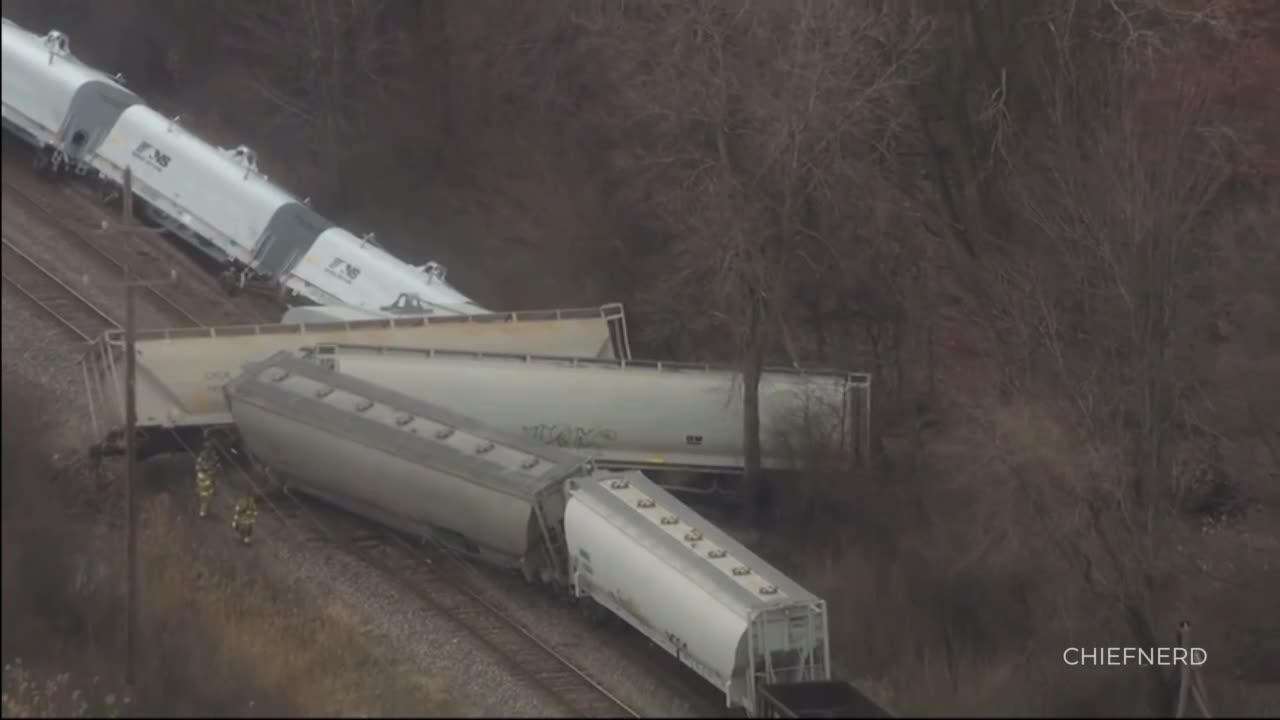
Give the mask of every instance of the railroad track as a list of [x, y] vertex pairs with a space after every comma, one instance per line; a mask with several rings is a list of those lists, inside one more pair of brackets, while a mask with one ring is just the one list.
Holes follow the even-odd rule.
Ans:
[[[49, 219], [51, 225], [77, 245], [88, 250], [119, 273], [122, 278], [130, 275], [128, 266], [109, 253], [95, 242], [73, 227], [54, 209], [46, 202], [31, 192], [6, 177], [3, 184], [6, 193], [10, 193], [24, 203]], [[174, 300], [158, 288], [150, 285], [142, 285], [143, 291], [153, 299], [164, 314], [172, 318], [181, 326], [204, 327], [203, 323]]]
[[373, 524], [337, 510], [316, 510], [310, 502], [287, 494], [272, 504], [273, 509], [295, 527], [307, 526], [311, 532], [320, 524], [319, 515], [340, 514], [360, 529], [347, 532], [338, 531], [329, 524], [323, 524], [325, 535], [313, 538], [323, 543], [335, 545], [383, 573], [423, 602], [458, 624], [477, 640], [497, 654], [515, 674], [524, 678], [570, 712], [586, 717], [637, 718], [639, 714], [605, 689], [587, 673], [468, 586], [458, 575], [466, 564], [443, 549], [426, 555], [400, 537]]
[[108, 330], [120, 328], [118, 324], [106, 313], [10, 242], [7, 238], [3, 238], [3, 264], [0, 273], [6, 281], [84, 341], [91, 342]]

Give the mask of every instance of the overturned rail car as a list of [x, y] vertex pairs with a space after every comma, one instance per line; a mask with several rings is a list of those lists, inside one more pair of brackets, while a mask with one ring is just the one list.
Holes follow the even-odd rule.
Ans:
[[[146, 331], [136, 333], [136, 403], [139, 458], [172, 451], [189, 444], [204, 428], [232, 423], [221, 388], [249, 363], [261, 361], [282, 350], [295, 350], [321, 343], [344, 342], [390, 344], [417, 348], [442, 347], [464, 350], [549, 353], [626, 359], [630, 356], [624, 309], [619, 303], [602, 307], [462, 316], [397, 318], [321, 324], [275, 324]], [[113, 330], [94, 344], [81, 362], [94, 436], [88, 439], [94, 455], [120, 453], [125, 421], [125, 389], [124, 334]]]
[[766, 686], [830, 681], [828, 616], [825, 603], [635, 470], [599, 470], [580, 454], [542, 443], [380, 384], [335, 371], [285, 350], [261, 362], [251, 364], [223, 388], [243, 447], [287, 486], [401, 531], [435, 539], [473, 557], [522, 572], [527, 580], [551, 583], [568, 597], [591, 600], [632, 626], [724, 693], [726, 707], [759, 708], [758, 688]]
[[[738, 473], [744, 467], [743, 416], [743, 387], [740, 374], [733, 369], [706, 365], [597, 358], [575, 358], [433, 349], [326, 344], [301, 351], [329, 368], [449, 407], [507, 432], [519, 432], [546, 443], [572, 448], [592, 457], [600, 466], [620, 469], [681, 470], [704, 473]], [[835, 463], [856, 464], [867, 451], [870, 380], [869, 374], [821, 370], [766, 369], [759, 384], [762, 464], [766, 469], [796, 469], [803, 453], [816, 444], [831, 452]]]
[[454, 549], [504, 567], [522, 570], [527, 579], [565, 584], [563, 526], [565, 479], [590, 476], [591, 464], [578, 455], [516, 435], [502, 433], [442, 407], [398, 393], [383, 386], [336, 373], [283, 351], [248, 367], [222, 389], [244, 447], [286, 485], [384, 525], [416, 536], [433, 537]]
[[563, 517], [574, 595], [591, 598], [640, 632], [724, 693], [726, 707], [742, 707], [752, 714], [757, 706], [760, 685], [830, 680], [829, 618], [825, 601], [811, 593], [637, 471], [597, 472], [591, 479], [568, 479], [569, 501]]

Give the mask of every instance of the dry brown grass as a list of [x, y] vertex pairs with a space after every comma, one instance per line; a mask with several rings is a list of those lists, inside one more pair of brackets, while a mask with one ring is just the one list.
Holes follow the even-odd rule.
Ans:
[[[1149, 616], [1162, 644], [1171, 644], [1178, 620], [1189, 619], [1212, 658], [1203, 670], [1215, 713], [1262, 717], [1280, 706], [1280, 675], [1266, 657], [1280, 649], [1280, 628], [1262, 599], [1280, 596], [1280, 564], [1267, 558], [1280, 550], [1277, 496], [1263, 497], [1263, 508], [1205, 534], [1198, 517], [1168, 517], [1143, 538], [1157, 549], [1121, 548], [1119, 561], [1108, 564], [1078, 499], [1110, 479], [1106, 454], [1100, 456], [1064, 424], [1049, 402], [1024, 398], [972, 409], [965, 422], [948, 424], [926, 436], [924, 458], [890, 478], [794, 478], [813, 485], [779, 494], [786, 517], [760, 550], [829, 603], [834, 657], [837, 669], [896, 712], [909, 715], [997, 714], [1002, 715], [1147, 715], [1155, 695], [1149, 670], [1067, 668], [1060, 657], [1067, 646], [1138, 646], [1117, 589], [1135, 593], [1142, 573], [1152, 576]], [[1086, 581], [1074, 552], [1090, 557], [1096, 585]]]
[[[144, 501], [139, 534], [140, 590], [138, 684], [133, 695], [133, 710], [146, 715], [392, 715], [451, 714], [456, 709], [437, 685], [412, 670], [391, 674], [364, 640], [343, 607], [318, 595], [308, 585], [287, 579], [268, 562], [267, 548], [242, 549], [223, 522], [193, 522], [183, 483], [190, 472], [189, 462], [144, 467]], [[4, 712], [6, 716], [102, 716], [119, 710], [122, 701], [123, 536], [118, 492], [93, 502], [94, 481], [56, 470], [44, 445], [39, 393], [6, 376], [4, 399], [4, 585]], [[74, 498], [76, 508], [96, 508], [96, 517], [66, 511]], [[107, 488], [120, 488], [113, 467], [107, 466]]]
[[82, 689], [70, 673], [60, 673], [41, 680], [45, 673], [28, 668], [20, 657], [4, 665], [3, 713], [5, 717], [116, 717], [129, 710], [132, 702], [127, 694], [119, 694], [101, 687], [100, 678], [94, 676], [87, 689]]
[[[301, 715], [379, 715], [450, 714], [454, 709], [438, 684], [420, 675], [394, 676], [354, 625], [343, 607], [322, 597], [305, 584], [290, 583], [269, 567], [263, 543], [249, 550], [238, 545], [220, 517], [208, 523], [193, 519], [188, 503], [167, 494], [152, 498], [146, 509], [142, 536], [144, 652], [143, 666], [157, 673], [185, 673], [204, 678], [214, 687], [254, 687], [270, 694], [246, 698], [257, 711], [268, 712], [273, 704], [282, 712]], [[165, 656], [190, 640], [194, 631], [207, 651], [177, 667]]]

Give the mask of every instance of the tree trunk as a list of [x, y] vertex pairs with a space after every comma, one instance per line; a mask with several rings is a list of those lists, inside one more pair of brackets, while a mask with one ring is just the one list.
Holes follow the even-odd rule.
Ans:
[[747, 342], [743, 359], [743, 422], [745, 461], [743, 484], [743, 501], [748, 513], [748, 521], [754, 525], [760, 524], [764, 513], [765, 490], [761, 464], [760, 419], [759, 412], [759, 385], [763, 362], [763, 355], [759, 334], [761, 320], [759, 307], [753, 302], [748, 312]]
[[451, 9], [449, 0], [433, 0], [419, 6], [422, 45], [420, 51], [424, 64], [433, 66], [424, 68], [423, 77], [435, 77], [436, 136], [431, 160], [438, 167], [447, 167], [454, 159], [454, 142], [457, 124], [454, 105], [452, 79]]
[[330, 51], [329, 73], [325, 83], [325, 92], [323, 118], [323, 161], [330, 206], [334, 212], [342, 212], [348, 200], [344, 191], [342, 161], [343, 143], [341, 123], [345, 108], [344, 79], [346, 68], [347, 37], [336, 6], [336, 0], [330, 0], [327, 4]]

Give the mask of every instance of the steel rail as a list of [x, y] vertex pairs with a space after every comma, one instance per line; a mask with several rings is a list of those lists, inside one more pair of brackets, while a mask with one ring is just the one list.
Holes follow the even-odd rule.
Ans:
[[100, 308], [61, 280], [53, 273], [14, 245], [6, 238], [0, 238], [3, 242], [3, 268], [0, 272], [4, 279], [43, 310], [86, 342], [91, 342], [108, 330], [120, 329], [120, 325]]
[[[23, 202], [49, 218], [54, 226], [65, 235], [75, 239], [80, 246], [87, 248], [124, 275], [129, 272], [129, 267], [87, 237], [80, 231], [72, 226], [54, 210], [28, 190], [5, 177], [4, 185], [5, 191], [10, 191]], [[155, 287], [144, 286], [146, 292], [156, 299], [166, 312], [176, 318], [181, 324], [204, 328], [207, 324], [202, 322], [171, 298]]]

